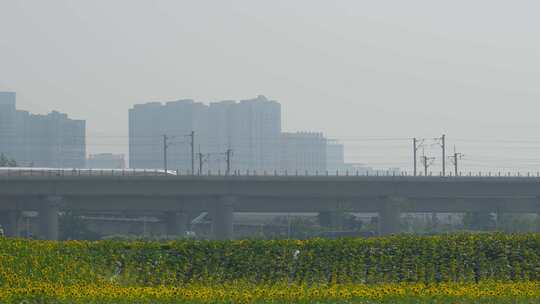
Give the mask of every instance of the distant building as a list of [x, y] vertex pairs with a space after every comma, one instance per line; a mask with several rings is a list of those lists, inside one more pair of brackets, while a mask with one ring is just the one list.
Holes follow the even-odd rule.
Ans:
[[65, 114], [54, 111], [46, 115], [40, 115], [32, 114], [27, 111], [16, 110], [16, 94], [12, 92], [0, 92], [0, 151], [15, 159], [20, 166], [52, 167], [67, 168], [84, 168], [86, 155], [86, 131], [84, 120], [72, 120]]
[[329, 172], [343, 171], [347, 167], [345, 163], [344, 156], [344, 145], [338, 141], [334, 139], [329, 139], [327, 142], [327, 160], [326, 165]]
[[243, 171], [249, 170], [261, 173], [265, 171], [269, 172], [279, 169], [280, 165], [281, 111], [281, 106], [278, 102], [270, 100], [263, 96], [258, 96], [257, 98], [248, 100], [243, 100], [233, 106], [230, 116], [230, 128], [229, 130], [230, 146], [233, 152], [232, 168]]
[[232, 152], [231, 165], [231, 170], [239, 170], [243, 172], [248, 170], [260, 172], [278, 170], [280, 166], [280, 152], [281, 116], [281, 105], [261, 95], [256, 98], [239, 102], [231, 101], [226, 101], [211, 103], [209, 107], [209, 155], [208, 169], [226, 171], [226, 163], [224, 154], [229, 148]]
[[129, 156], [130, 168], [164, 168], [164, 135], [167, 136], [167, 157], [169, 169], [191, 170], [191, 141], [190, 132], [195, 131], [194, 142], [195, 152], [207, 150], [208, 106], [201, 103], [197, 103], [192, 100], [181, 100], [164, 103], [154, 102], [143, 104], [138, 104], [129, 110]]
[[287, 171], [288, 174], [305, 174], [306, 170], [310, 174], [322, 174], [326, 171], [327, 165], [327, 141], [322, 133], [306, 132], [298, 132], [294, 133], [281, 133], [281, 172]]
[[132, 109], [129, 109], [129, 167], [134, 168], [163, 168], [163, 141], [162, 137], [164, 133], [161, 127], [162, 104], [158, 102], [142, 104], [135, 105]]
[[125, 169], [125, 159], [124, 154], [101, 153], [99, 154], [90, 154], [86, 162], [87, 168], [94, 169]]
[[0, 92], [0, 152], [11, 158], [15, 157], [14, 153], [16, 136], [15, 132], [16, 116], [16, 92]]
[[[228, 149], [232, 150], [231, 165], [231, 170], [271, 171], [279, 169], [280, 161], [281, 107], [279, 103], [269, 100], [262, 95], [254, 99], [237, 102], [233, 101], [226, 101], [211, 103], [207, 105], [189, 100], [182, 100], [174, 102], [169, 102], [164, 105], [158, 102], [135, 105], [129, 112], [130, 168], [163, 168], [164, 163], [163, 144], [163, 135], [167, 135], [170, 140], [167, 151], [168, 169], [191, 170], [191, 148], [189, 135], [191, 131], [195, 131], [195, 154], [203, 153], [203, 171], [209, 170], [225, 172], [226, 168], [225, 154]], [[198, 170], [199, 158], [195, 159], [195, 169]]]
[[[228, 149], [234, 151], [232, 146], [233, 130], [233, 114], [237, 104], [236, 101], [228, 100], [226, 101], [216, 102], [210, 103], [208, 114], [209, 129], [208, 127], [208, 153], [206, 165], [207, 169], [217, 172], [226, 172], [226, 153]], [[236, 163], [234, 156], [230, 158]]]
[[73, 120], [68, 118], [68, 115], [54, 111], [46, 115], [38, 115], [23, 111], [18, 110], [16, 114], [16, 154], [15, 159], [23, 166], [66, 168], [84, 168], [86, 157], [86, 144], [85, 140], [86, 128], [85, 120]]

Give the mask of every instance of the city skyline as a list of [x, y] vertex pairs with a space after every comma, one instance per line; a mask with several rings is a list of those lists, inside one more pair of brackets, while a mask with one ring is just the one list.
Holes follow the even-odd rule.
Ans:
[[[423, 172], [422, 156], [426, 156], [430, 159], [428, 171], [439, 175], [441, 171], [440, 137], [417, 137], [379, 136], [358, 136], [332, 137], [321, 132], [324, 136], [330, 140], [337, 141], [345, 147], [343, 154], [344, 170], [350, 169], [354, 171], [367, 169], [372, 170], [394, 171], [399, 170], [412, 172], [412, 138], [417, 138], [419, 144], [417, 152], [417, 172]], [[535, 151], [540, 150], [540, 141], [533, 138], [516, 138], [492, 139], [487, 138], [473, 139], [465, 137], [457, 138], [450, 136], [446, 146], [446, 172], [453, 172], [453, 153], [460, 155], [459, 165], [464, 172], [506, 173], [529, 172], [540, 172], [540, 159], [536, 158]], [[129, 136], [116, 134], [86, 135], [86, 142], [85, 153], [87, 157], [93, 154], [111, 153], [125, 155], [126, 160], [129, 164]], [[488, 155], [482, 155], [491, 147], [496, 147], [497, 150], [518, 152], [501, 160]], [[195, 102], [205, 107], [219, 109], [218, 105], [226, 106], [237, 102], [233, 100], [222, 100], [207, 102]], [[319, 132], [313, 128], [309, 131], [285, 130], [281, 122], [282, 134], [308, 132]], [[57, 110], [52, 110], [46, 115], [33, 113], [29, 117], [46, 117], [55, 114]], [[219, 152], [214, 148], [207, 148], [206, 153], [215, 154]], [[385, 160], [393, 153], [398, 156], [392, 160]], [[184, 155], [185, 160], [191, 162], [189, 152]], [[19, 116], [30, 111], [16, 110]], [[519, 152], [528, 154], [528, 158], [522, 158]], [[15, 92], [4, 92], [2, 93], [15, 96]], [[179, 101], [194, 101], [191, 99], [179, 99]], [[147, 104], [162, 104], [159, 102], [148, 102]], [[473, 152], [481, 151], [476, 156]], [[89, 129], [88, 133], [92, 134], [92, 130]], [[222, 161], [220, 167], [225, 166]], [[134, 108], [139, 104], [133, 104]], [[205, 151], [204, 146], [201, 152]], [[460, 149], [456, 149], [456, 144]]]
[[[124, 111], [133, 104], [151, 100], [170, 100], [181, 97], [209, 102], [234, 98], [246, 98], [263, 94], [280, 101], [286, 109], [283, 114], [283, 129], [287, 131], [316, 129], [347, 144], [347, 161], [372, 163], [378, 166], [410, 166], [411, 137], [431, 139], [447, 133], [450, 151], [455, 143], [457, 151], [469, 155], [464, 161], [472, 169], [498, 167], [540, 168], [540, 162], [535, 153], [540, 146], [536, 132], [540, 125], [535, 115], [540, 93], [534, 80], [539, 77], [538, 42], [538, 3], [526, 1], [516, 5], [503, 1], [457, 1], [443, 3], [421, 0], [405, 3], [396, 0], [390, 3], [347, 1], [340, 4], [306, 1], [259, 3], [239, 0], [235, 6], [219, 2], [195, 3], [184, 1], [136, 2], [126, 0], [79, 2], [55, 0], [41, 3], [6, 1], [0, 4], [0, 67], [0, 90], [19, 91], [19, 106], [38, 114], [55, 108], [88, 121], [89, 152], [127, 153], [127, 116]], [[371, 137], [401, 138], [395, 141], [371, 140]], [[426, 154], [437, 157], [436, 148], [426, 147]], [[520, 142], [512, 147], [508, 143], [511, 139]], [[455, 22], [455, 16], [461, 16], [459, 24]]]
[[334, 140], [329, 145], [322, 132], [286, 132], [282, 130], [281, 103], [260, 95], [254, 98], [237, 101], [227, 100], [205, 104], [189, 99], [180, 99], [175, 101], [136, 103], [129, 111], [129, 168], [145, 169], [160, 168], [203, 174], [207, 172], [249, 172], [270, 173], [275, 172], [297, 174], [315, 174], [330, 171], [354, 169], [344, 163], [344, 148]]
[[[322, 132], [282, 132], [281, 103], [260, 95], [254, 98], [237, 101], [229, 100], [205, 104], [188, 99], [162, 102], [150, 102], [134, 105], [129, 110], [129, 168], [140, 169], [169, 168], [195, 172], [197, 167], [200, 175], [209, 171], [218, 172], [290, 172], [315, 174], [319, 172], [354, 169], [344, 164], [344, 147], [334, 139], [328, 143]], [[66, 114], [53, 110], [47, 115], [35, 114], [17, 108], [17, 92], [0, 92], [0, 123], [2, 130], [0, 137], [0, 152], [5, 156], [16, 161], [19, 166], [28, 167], [74, 168], [124, 168], [124, 154], [102, 153], [87, 153], [86, 120], [71, 120]]]

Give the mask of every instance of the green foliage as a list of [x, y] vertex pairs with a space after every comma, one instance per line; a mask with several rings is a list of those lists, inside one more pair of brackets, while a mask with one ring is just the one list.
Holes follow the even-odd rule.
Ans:
[[318, 219], [320, 226], [328, 228], [335, 230], [348, 230], [357, 231], [362, 228], [362, 222], [353, 215], [349, 213], [341, 211], [334, 211], [330, 212], [319, 212]]
[[510, 233], [525, 232], [534, 232], [538, 230], [540, 218], [536, 216], [528, 214], [518, 214], [506, 213], [502, 213], [498, 215], [497, 224], [497, 230], [506, 232]]
[[463, 221], [464, 227], [469, 230], [484, 231], [493, 230], [496, 226], [495, 216], [491, 213], [483, 212], [469, 212], [464, 214]]
[[100, 239], [100, 235], [88, 229], [86, 224], [81, 217], [77, 215], [70, 211], [68, 211], [60, 215], [59, 220], [59, 228], [60, 238], [63, 240], [96, 240]]
[[[11, 258], [2, 260], [2, 269], [9, 269], [18, 277], [53, 283], [64, 280], [84, 284], [112, 278], [118, 281], [153, 286], [164, 284], [174, 285], [197, 282], [227, 282], [242, 280], [259, 283], [284, 281], [309, 284], [330, 283], [378, 283], [423, 282], [428, 284], [442, 282], [475, 282], [487, 280], [504, 281], [540, 281], [540, 235], [534, 234], [513, 235], [501, 234], [459, 234], [428, 237], [410, 236], [400, 236], [366, 239], [341, 239], [333, 240], [315, 239], [302, 241], [294, 240], [276, 240], [206, 241], [190, 240], [163, 242], [129, 242], [109, 241], [87, 242], [83, 241], [51, 242], [4, 239], [0, 240], [0, 256]], [[0, 271], [0, 285], [8, 280]]]

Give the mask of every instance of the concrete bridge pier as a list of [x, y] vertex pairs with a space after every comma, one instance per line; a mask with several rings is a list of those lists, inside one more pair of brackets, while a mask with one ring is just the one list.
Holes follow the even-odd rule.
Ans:
[[7, 210], [9, 211], [5, 211], [0, 214], [0, 222], [4, 231], [4, 235], [7, 237], [18, 237], [20, 236], [20, 232], [18, 228], [19, 221], [20, 217], [20, 211], [16, 210]]
[[187, 229], [187, 213], [180, 211], [170, 211], [165, 213], [165, 217], [166, 231], [167, 235], [185, 237]]
[[400, 217], [401, 213], [400, 206], [400, 200], [393, 198], [387, 198], [381, 205], [379, 211], [379, 235], [383, 236], [388, 235], [396, 234], [400, 232]]
[[233, 220], [234, 206], [236, 202], [237, 198], [234, 196], [222, 196], [217, 199], [212, 215], [212, 230], [214, 238], [218, 240], [224, 240], [233, 239]]
[[343, 226], [344, 212], [340, 211], [322, 211], [320, 212], [319, 213], [319, 223], [321, 226], [334, 229], [341, 230]]
[[47, 240], [58, 240], [59, 236], [58, 213], [62, 197], [54, 196], [50, 196], [45, 198], [45, 199], [39, 210], [39, 222], [41, 238]]

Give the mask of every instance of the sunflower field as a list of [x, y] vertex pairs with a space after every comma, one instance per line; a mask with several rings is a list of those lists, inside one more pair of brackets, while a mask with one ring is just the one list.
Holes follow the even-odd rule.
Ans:
[[73, 241], [59, 242], [0, 238], [0, 303], [437, 303], [540, 303], [540, 234], [517, 235], [505, 234], [457, 234], [427, 237], [403, 236], [363, 239], [262, 240], [206, 241], [191, 240], [168, 242]]

